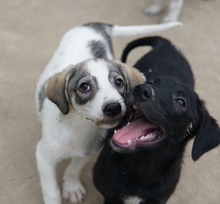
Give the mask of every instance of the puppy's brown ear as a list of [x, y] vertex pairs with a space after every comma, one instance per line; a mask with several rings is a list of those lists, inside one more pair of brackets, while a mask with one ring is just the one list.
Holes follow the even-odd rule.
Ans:
[[70, 76], [72, 76], [74, 71], [74, 67], [72, 66], [71, 66], [67, 68], [63, 70], [63, 71], [56, 74], [47, 82], [45, 89], [46, 94], [49, 100], [56, 104], [60, 110], [63, 114], [68, 114], [69, 110], [69, 102], [67, 91], [67, 87]]
[[196, 160], [205, 153], [209, 151], [214, 148], [220, 144], [220, 129], [215, 119], [211, 117], [206, 109], [203, 101], [199, 101], [200, 121], [199, 127], [197, 131], [195, 139], [193, 144], [192, 153], [192, 158], [194, 161]]
[[137, 69], [126, 64], [122, 63], [121, 62], [123, 69], [124, 67], [125, 72], [124, 73], [126, 77], [127, 81], [127, 83], [129, 86], [127, 92], [132, 91], [132, 89], [136, 86], [140, 84], [143, 84], [146, 80], [145, 76]]

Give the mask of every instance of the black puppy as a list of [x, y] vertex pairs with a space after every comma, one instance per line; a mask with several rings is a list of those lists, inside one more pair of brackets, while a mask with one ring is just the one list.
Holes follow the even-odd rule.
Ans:
[[96, 187], [105, 198], [105, 204], [118, 204], [127, 203], [130, 199], [130, 203], [157, 204], [165, 204], [174, 190], [179, 180], [183, 156], [186, 144], [191, 138], [195, 137], [192, 152], [192, 156], [193, 160], [197, 160], [201, 155], [217, 146], [220, 142], [220, 132], [219, 127], [215, 120], [210, 116], [203, 103], [193, 89], [194, 85], [193, 73], [187, 61], [174, 47], [169, 41], [160, 37], [148, 37], [131, 42], [125, 49], [123, 54], [122, 61], [125, 61], [130, 50], [138, 46], [149, 45], [154, 49], [142, 57], [134, 66], [144, 73], [147, 79], [146, 83], [135, 88], [132, 95], [127, 100], [127, 105], [132, 105], [128, 115], [128, 120], [122, 128], [115, 131], [109, 132], [109, 138], [106, 142], [94, 168], [94, 182]]

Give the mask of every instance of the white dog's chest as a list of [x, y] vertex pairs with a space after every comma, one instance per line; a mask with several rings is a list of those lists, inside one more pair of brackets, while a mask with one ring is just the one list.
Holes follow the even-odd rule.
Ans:
[[[50, 140], [50, 144], [48, 144], [48, 148], [55, 153], [58, 161], [62, 159], [64, 159], [76, 156], [83, 157], [87, 155], [91, 155], [98, 151], [100, 148], [102, 144], [102, 139], [99, 138], [105, 138], [105, 133], [101, 134], [78, 134], [74, 133], [70, 134], [65, 134], [61, 131], [57, 131], [57, 134], [52, 138], [45, 138], [46, 140], [48, 139]], [[61, 138], [56, 136], [61, 135]]]
[[[69, 145], [63, 145], [58, 148], [60, 150], [60, 154], [59, 154], [61, 158], [61, 159], [70, 158], [76, 156], [83, 157], [87, 155], [91, 155], [95, 153], [96, 152], [95, 150], [90, 148], [90, 149], [85, 148], [87, 147], [78, 147], [75, 145], [71, 145], [71, 144]], [[101, 147], [97, 145], [97, 146], [94, 148], [98, 150]]]
[[[98, 127], [90, 121], [84, 120], [80, 117], [76, 116], [76, 114], [71, 114], [75, 116], [68, 116], [68, 115], [64, 117], [56, 115], [56, 109], [52, 109], [54, 110], [49, 113], [54, 114], [53, 118], [50, 114], [50, 117], [45, 117], [43, 125], [48, 125], [43, 134], [44, 139], [48, 140], [48, 143], [51, 143], [51, 146], [55, 147], [57, 151], [62, 158], [66, 158], [74, 156], [84, 156], [88, 154], [92, 154], [98, 151], [101, 146], [106, 134], [106, 130]], [[49, 132], [46, 131], [49, 130]]]
[[98, 151], [100, 148], [102, 144], [101, 139], [99, 138], [103, 138], [105, 137], [100, 134], [85, 134], [74, 134], [68, 144], [66, 141], [65, 144], [62, 145], [63, 150], [62, 150], [65, 155], [66, 153], [66, 157], [81, 156], [91, 155]]

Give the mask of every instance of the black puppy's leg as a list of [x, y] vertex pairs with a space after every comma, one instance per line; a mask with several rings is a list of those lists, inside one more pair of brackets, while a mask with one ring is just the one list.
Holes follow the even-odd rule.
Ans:
[[110, 201], [105, 199], [104, 204], [123, 204], [125, 203], [121, 200], [116, 200], [118, 201], [113, 200], [115, 201]]

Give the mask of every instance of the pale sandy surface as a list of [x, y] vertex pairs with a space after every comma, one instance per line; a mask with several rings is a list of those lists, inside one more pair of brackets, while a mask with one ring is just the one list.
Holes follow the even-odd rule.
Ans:
[[[42, 204], [42, 196], [34, 156], [36, 143], [41, 138], [41, 127], [36, 114], [34, 99], [35, 86], [38, 78], [57, 46], [62, 35], [69, 29], [75, 26], [92, 21], [101, 21], [113, 24], [125, 25], [134, 24], [156, 24], [164, 14], [156, 17], [148, 17], [143, 14], [143, 8], [152, 1], [144, 0], [67, 0], [63, 1], [53, 0], [0, 0], [0, 204]], [[215, 118], [220, 121], [220, 32], [220, 1], [186, 0], [180, 19], [184, 23], [184, 27], [180, 27], [161, 33], [161, 35], [170, 39], [184, 54], [188, 59], [196, 76], [196, 88], [201, 97], [206, 101], [208, 109]], [[196, 162], [192, 161], [190, 157], [191, 143], [187, 146], [181, 178], [176, 191], [168, 203], [173, 204], [220, 204], [220, 186], [219, 182], [220, 176], [220, 147], [208, 153]], [[91, 184], [91, 170], [93, 165], [92, 161], [85, 169], [82, 179], [87, 189], [87, 196], [84, 203], [89, 204], [101, 204], [102, 199]], [[140, 36], [135, 37], [113, 38], [113, 44], [116, 59], [119, 59], [123, 47], [131, 40]], [[140, 49], [132, 53], [129, 57], [129, 63], [133, 64], [147, 49]], [[60, 184], [63, 170], [67, 162], [63, 162], [59, 167], [58, 179]]]

